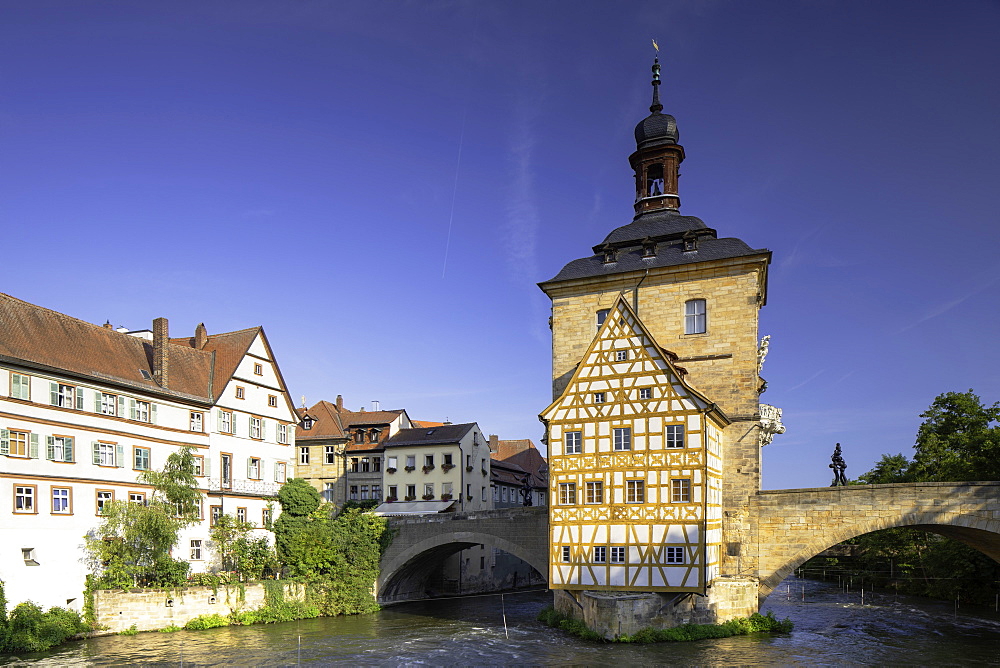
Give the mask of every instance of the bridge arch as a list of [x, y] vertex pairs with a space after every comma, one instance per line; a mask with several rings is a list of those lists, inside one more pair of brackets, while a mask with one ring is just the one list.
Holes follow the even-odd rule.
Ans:
[[960, 541], [1000, 562], [1000, 482], [974, 482], [970, 483], [914, 483], [890, 485], [870, 485], [829, 488], [760, 492], [755, 499], [758, 516], [758, 555], [759, 595], [761, 602], [786, 577], [807, 560], [832, 546], [857, 536], [885, 529], [903, 527], [927, 531]]
[[517, 508], [412, 518], [394, 518], [389, 521], [394, 534], [392, 542], [382, 558], [377, 586], [377, 597], [381, 604], [428, 597], [426, 591], [430, 577], [448, 557], [465, 549], [479, 545], [496, 548], [516, 557], [546, 577], [548, 562], [547, 529], [547, 508]]

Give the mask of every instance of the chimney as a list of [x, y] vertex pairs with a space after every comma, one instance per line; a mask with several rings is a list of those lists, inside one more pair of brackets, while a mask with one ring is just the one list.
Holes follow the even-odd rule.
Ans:
[[106, 322], [103, 326], [103, 328], [108, 329], [113, 329], [112, 325], [111, 325], [110, 321], [106, 321]]
[[207, 342], [208, 335], [204, 323], [199, 323], [195, 330], [194, 338], [195, 348], [199, 350], [203, 349]]
[[492, 433], [489, 437], [489, 448], [491, 452], [498, 452], [498, 435]]
[[380, 401], [378, 400], [373, 400], [372, 403], [372, 410], [376, 412], [380, 411]]
[[343, 410], [343, 400], [342, 395], [338, 394], [336, 398], [336, 407], [338, 411], [339, 412]]
[[169, 360], [168, 341], [168, 319], [160, 317], [153, 320], [153, 378], [161, 387], [166, 388], [168, 385], [168, 364]]

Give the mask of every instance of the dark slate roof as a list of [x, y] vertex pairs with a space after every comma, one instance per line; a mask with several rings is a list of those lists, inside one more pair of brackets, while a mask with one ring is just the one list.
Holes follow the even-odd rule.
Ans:
[[[673, 236], [678, 235], [690, 230], [711, 230], [700, 218], [692, 216], [682, 216], [675, 210], [664, 210], [660, 211], [645, 213], [638, 216], [630, 223], [615, 229], [605, 238], [601, 245], [611, 243], [616, 245], [631, 241], [640, 242], [647, 237], [657, 240], [661, 237]], [[598, 246], [593, 250], [598, 253]]]
[[402, 429], [383, 443], [387, 447], [436, 444], [449, 444], [459, 442], [469, 431], [475, 427], [476, 423], [468, 423], [464, 424], [453, 424], [436, 427]]
[[655, 111], [637, 124], [634, 131], [637, 148], [641, 149], [666, 144], [676, 144], [679, 138], [675, 117]]

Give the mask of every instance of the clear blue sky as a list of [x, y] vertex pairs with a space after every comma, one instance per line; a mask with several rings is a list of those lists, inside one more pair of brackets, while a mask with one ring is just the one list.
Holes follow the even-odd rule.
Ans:
[[550, 401], [548, 301], [536, 286], [632, 217], [632, 127], [647, 113], [652, 36], [660, 42], [665, 110], [676, 116], [687, 155], [681, 180], [682, 212], [775, 254], [760, 333], [772, 335], [763, 400], [783, 408], [788, 432], [765, 449], [766, 488], [827, 485], [832, 444], [842, 442], [851, 477], [867, 470], [882, 452], [910, 452], [920, 414], [941, 391], [974, 389], [990, 402], [1000, 400], [998, 186], [1000, 182], [1000, 4], [986, 1], [809, 2], [457, 2], [211, 1], [0, 1], [0, 215], [4, 252], [3, 292], [93, 322], [143, 328], [164, 315], [178, 337], [203, 320], [211, 333], [263, 324], [297, 403], [344, 395], [348, 407], [406, 407], [413, 418], [479, 422], [485, 432], [539, 441], [537, 414]]

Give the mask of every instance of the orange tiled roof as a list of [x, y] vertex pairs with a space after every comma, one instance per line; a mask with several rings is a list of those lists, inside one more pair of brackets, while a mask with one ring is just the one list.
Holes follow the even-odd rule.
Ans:
[[411, 422], [415, 428], [419, 428], [440, 427], [445, 425], [445, 423], [441, 422], [423, 421], [411, 420]]
[[[547, 476], [548, 472], [547, 463], [530, 439], [519, 439], [517, 440], [502, 440], [496, 441], [497, 451], [491, 454], [491, 459], [500, 464], [515, 466], [521, 470], [530, 473], [532, 485], [542, 487], [547, 486]], [[521, 478], [523, 482], [523, 473]]]
[[127, 387], [151, 393], [211, 402], [218, 397], [256, 336], [263, 331], [260, 327], [209, 336], [203, 350], [197, 349], [185, 339], [169, 339], [168, 388], [163, 388], [152, 380], [152, 345], [150, 341], [86, 322], [0, 293], [0, 359], [105, 383]]

